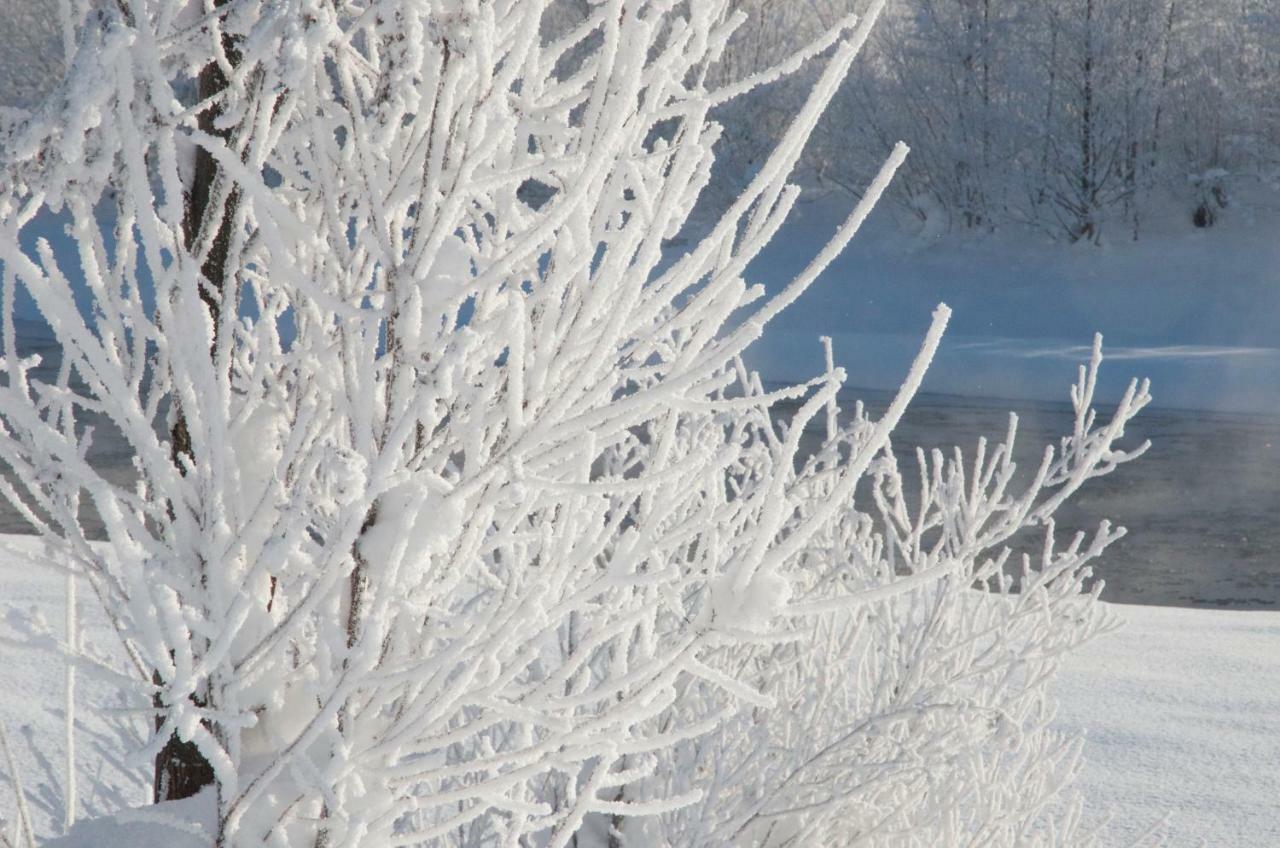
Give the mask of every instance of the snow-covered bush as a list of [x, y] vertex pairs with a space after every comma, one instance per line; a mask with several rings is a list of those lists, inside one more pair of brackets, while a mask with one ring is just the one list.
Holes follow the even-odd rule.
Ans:
[[[0, 178], [3, 339], [0, 428], [3, 491], [97, 596], [121, 638], [131, 668], [102, 670], [134, 688], [155, 725], [139, 760], [156, 763], [156, 798], [180, 798], [212, 785], [218, 845], [547, 845], [654, 838], [674, 844], [983, 841], [1021, 845], [1027, 832], [1056, 845], [1051, 802], [1072, 772], [1072, 750], [1044, 732], [1043, 687], [1054, 656], [1100, 626], [1080, 583], [1082, 567], [1112, 535], [1028, 567], [1012, 595], [999, 548], [1019, 527], [1042, 522], [1084, 480], [1127, 458], [1111, 446], [1147, 396], [1136, 389], [1108, 427], [1093, 430], [1091, 372], [1080, 388], [1078, 429], [1018, 497], [1007, 450], [979, 456], [973, 471], [935, 457], [922, 472], [921, 508], [912, 516], [887, 441], [937, 347], [948, 313], [942, 306], [896, 401], [882, 419], [841, 422], [833, 406], [843, 375], [832, 366], [808, 384], [766, 393], [739, 356], [849, 242], [907, 152], [899, 145], [830, 243], [787, 288], [770, 297], [742, 277], [798, 199], [788, 175], [884, 4], [765, 72], [717, 89], [706, 82], [738, 19], [725, 1], [604, 0], [567, 28], [546, 24], [549, 0], [245, 0], [178, 2], [81, 3], [67, 78], [4, 139]], [[669, 248], [710, 177], [718, 104], [813, 61], [817, 79], [782, 141], [729, 209], [684, 253]], [[52, 376], [18, 349], [13, 315], [20, 296], [32, 298], [64, 351]], [[88, 460], [95, 427], [116, 429], [131, 450], [136, 479], [122, 483]], [[811, 458], [800, 449], [805, 423], [826, 411], [829, 441]], [[51, 220], [66, 227], [68, 250], [38, 236]], [[773, 412], [785, 399], [802, 403], [786, 425]]]
[[[888, 450], [868, 468], [867, 507], [843, 510], [798, 549], [789, 610], [815, 614], [791, 624], [790, 641], [746, 641], [726, 646], [714, 656], [717, 667], [772, 699], [739, 712], [711, 733], [680, 746], [660, 774], [678, 786], [698, 786], [706, 793], [700, 802], [661, 819], [662, 845], [804, 845], [1092, 845], [1080, 824], [1079, 801], [1067, 790], [1079, 767], [1079, 743], [1048, 728], [1054, 711], [1044, 688], [1062, 655], [1113, 623], [1094, 604], [1100, 584], [1083, 593], [1091, 562], [1123, 532], [1104, 522], [1091, 538], [1077, 533], [1064, 550], [1055, 547], [1053, 513], [1082, 483], [1143, 451], [1118, 452], [1114, 441], [1148, 400], [1145, 388], [1133, 384], [1106, 426], [1096, 427], [1091, 404], [1100, 357], [1100, 338], [1073, 391], [1076, 425], [1057, 451], [1046, 450], [1035, 473], [1018, 478], [1012, 458], [1018, 420], [1011, 415], [1007, 436], [993, 449], [980, 440], [974, 459], [917, 451], [916, 469], [905, 477]], [[859, 408], [847, 430], [828, 425], [824, 443], [795, 474], [791, 486], [809, 491], [809, 509], [832, 498], [835, 470], [875, 437], [875, 424]], [[1010, 547], [1021, 530], [1043, 525], [1043, 548], [1010, 568]], [[704, 688], [685, 702], [719, 701], [719, 693]], [[802, 505], [792, 519], [802, 523], [808, 514]], [[915, 491], [905, 489], [918, 473]]]

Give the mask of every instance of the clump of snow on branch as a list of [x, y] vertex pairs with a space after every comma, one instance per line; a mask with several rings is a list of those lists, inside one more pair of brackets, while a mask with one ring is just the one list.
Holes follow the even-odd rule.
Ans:
[[[706, 80], [739, 20], [727, 2], [601, 2], [564, 28], [547, 1], [124, 3], [81, 8], [66, 77], [40, 108], [9, 124], [0, 166], [0, 258], [3, 268], [0, 459], [11, 473], [2, 489], [97, 597], [126, 649], [133, 689], [156, 717], [136, 758], [148, 764], [173, 736], [194, 743], [215, 772], [213, 835], [221, 845], [565, 845], [597, 835], [609, 845], [641, 832], [674, 844], [942, 844], [958, 834], [1002, 844], [1059, 844], [1076, 819], [1051, 807], [1075, 770], [1075, 748], [1047, 734], [1043, 688], [1055, 657], [1102, 626], [1079, 581], [1114, 532], [1055, 551], [1025, 565], [1014, 593], [1002, 547], [1019, 527], [1043, 523], [1081, 483], [1130, 457], [1112, 446], [1148, 397], [1136, 387], [1106, 427], [1089, 412], [1096, 361], [1080, 384], [1078, 428], [1024, 490], [1014, 491], [1008, 442], [974, 462], [922, 457], [918, 505], [910, 506], [888, 439], [933, 356], [950, 312], [941, 307], [895, 402], [880, 420], [831, 412], [844, 375], [832, 367], [809, 383], [767, 393], [739, 357], [849, 242], [907, 153], [897, 146], [830, 243], [785, 290], [766, 298], [743, 274], [797, 202], [788, 174], [874, 23], [882, 2], [770, 71], [720, 90]], [[795, 120], [744, 192], [693, 247], [676, 256], [670, 247], [707, 184], [720, 128], [707, 116], [719, 103], [810, 62], [820, 70]], [[20, 293], [33, 299], [64, 351], [54, 380], [16, 350], [13, 309]], [[136, 481], [112, 480], [87, 460], [93, 423], [116, 428], [132, 450]], [[218, 170], [202, 221], [184, 219], [203, 154]], [[40, 215], [64, 219], [72, 248], [25, 240]], [[817, 454], [802, 452], [804, 426], [825, 412], [830, 432]], [[200, 101], [195, 77], [214, 67], [227, 86]], [[788, 426], [775, 416], [781, 401], [800, 404]], [[86, 528], [90, 508], [102, 524], [103, 545]]]

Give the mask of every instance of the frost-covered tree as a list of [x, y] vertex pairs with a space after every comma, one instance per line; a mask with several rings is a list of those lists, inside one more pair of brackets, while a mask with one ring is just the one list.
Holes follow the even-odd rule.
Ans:
[[11, 108], [29, 108], [38, 102], [56, 83], [61, 76], [64, 48], [59, 30], [57, 0], [0, 0], [0, 122], [4, 119], [6, 111]]
[[[671, 844], [883, 837], [928, 843], [934, 833], [1018, 845], [1024, 832], [1061, 834], [1049, 803], [1070, 773], [1039, 709], [1050, 658], [1097, 628], [1080, 570], [1112, 536], [1027, 567], [1013, 597], [998, 548], [1019, 526], [1043, 522], [1080, 483], [1128, 458], [1112, 445], [1147, 396], [1135, 389], [1109, 425], [1094, 431], [1091, 375], [1080, 386], [1077, 429], [1017, 498], [1008, 451], [923, 468], [920, 511], [910, 514], [887, 441], [936, 347], [948, 313], [942, 306], [895, 403], [879, 421], [835, 414], [842, 374], [831, 365], [810, 383], [767, 393], [739, 356], [851, 239], [907, 152], [899, 145], [833, 238], [798, 278], [772, 297], [743, 280], [746, 266], [777, 231], [799, 195], [787, 177], [881, 10], [844, 20], [773, 67], [718, 85], [712, 72], [740, 18], [723, 1], [607, 0], [566, 9], [560, 0], [123, 0], [71, 4], [69, 71], [44, 104], [9, 125], [0, 153], [3, 350], [0, 429], [3, 493], [47, 539], [56, 561], [90, 586], [120, 637], [129, 668], [103, 670], [130, 687], [152, 721], [142, 757], [155, 760], [158, 801], [208, 790], [219, 845], [579, 845], [671, 831]], [[671, 246], [709, 180], [720, 104], [809, 64], [815, 80], [775, 149], [724, 213], [684, 251]], [[63, 350], [54, 374], [18, 350], [14, 318], [20, 296], [32, 298]], [[133, 455], [134, 479], [121, 482], [88, 460], [95, 430], [115, 429]], [[825, 413], [827, 445], [805, 460], [805, 424]], [[66, 226], [69, 250], [37, 235], [50, 219]], [[893, 770], [928, 754], [950, 770]], [[719, 762], [745, 771], [733, 784], [706, 772]], [[789, 422], [773, 414], [783, 399], [802, 403]], [[684, 825], [692, 804], [711, 805], [709, 817]], [[698, 753], [708, 744], [727, 751], [711, 764]]]
[[[891, 5], [858, 64], [819, 125], [798, 174], [808, 182], [861, 191], [852, 176], [874, 167], [867, 152], [882, 147], [886, 139], [910, 138], [914, 153], [893, 186], [896, 199], [933, 229], [990, 229], [1010, 224], [1031, 225], [1064, 240], [1138, 237], [1148, 216], [1175, 203], [1187, 211], [1187, 223], [1211, 221], [1237, 185], [1271, 179], [1280, 145], [1272, 93], [1280, 81], [1276, 4], [1263, 0], [915, 0]], [[795, 47], [817, 29], [865, 5], [865, 0], [813, 0], [792, 4], [738, 0], [749, 15], [728, 50], [747, 61], [763, 61]], [[777, 97], [748, 99], [723, 115], [728, 138], [746, 139], [754, 151], [777, 139], [790, 98], [780, 89]]]

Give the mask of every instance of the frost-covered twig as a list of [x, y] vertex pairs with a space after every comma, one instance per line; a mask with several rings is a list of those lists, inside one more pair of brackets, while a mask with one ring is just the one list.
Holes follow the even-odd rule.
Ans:
[[[65, 661], [64, 674], [65, 787], [64, 792], [64, 828], [69, 831], [75, 821], [77, 804], [76, 789], [75, 741], [76, 701], [76, 667], [69, 657]], [[65, 578], [65, 637], [68, 652], [77, 652], [79, 643], [76, 576], [69, 570]]]
[[18, 819], [18, 832], [21, 848], [37, 848], [29, 810], [26, 799], [26, 791], [19, 771], [15, 762], [4, 725], [0, 722], [0, 751], [3, 755], [8, 776], [14, 792]]

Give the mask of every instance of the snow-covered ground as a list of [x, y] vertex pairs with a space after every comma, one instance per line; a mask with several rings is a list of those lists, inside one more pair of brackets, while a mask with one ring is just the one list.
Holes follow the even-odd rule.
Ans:
[[1091, 816], [1113, 813], [1105, 844], [1128, 844], [1123, 836], [1136, 837], [1162, 816], [1169, 815], [1168, 844], [1180, 848], [1257, 848], [1280, 845], [1280, 613], [1118, 606], [1125, 628], [1092, 642], [1068, 660], [1054, 688], [1061, 703], [1057, 723], [1065, 732], [1087, 732], [1086, 761], [1081, 782]]
[[[64, 663], [56, 653], [25, 650], [12, 643], [44, 625], [52, 637], [60, 640], [64, 631], [65, 578], [50, 569], [31, 565], [40, 557], [42, 546], [35, 537], [0, 535], [0, 722], [6, 732], [27, 796], [36, 833], [57, 834], [62, 823], [66, 783], [66, 738], [64, 722]], [[148, 801], [145, 764], [124, 760], [128, 727], [116, 686], [80, 672], [77, 676], [77, 705], [76, 766], [80, 813], [87, 816], [101, 815], [125, 805], [136, 805]], [[93, 597], [81, 591], [83, 644], [92, 652], [119, 651], [113, 632]], [[15, 801], [9, 774], [0, 779], [0, 818], [13, 821]]]
[[[1060, 699], [1059, 726], [1068, 733], [1088, 732], [1082, 786], [1094, 822], [1112, 813], [1106, 845], [1122, 845], [1168, 814], [1171, 847], [1247, 848], [1280, 845], [1280, 653], [1280, 612], [1252, 612], [1117, 606], [1125, 628], [1096, 640], [1068, 660], [1054, 690]], [[8, 730], [28, 792], [37, 831], [48, 836], [60, 833], [65, 781], [62, 662], [0, 644], [0, 719]], [[124, 761], [111, 688], [86, 677], [79, 685], [77, 770], [83, 816], [99, 815], [121, 804], [140, 804], [146, 801], [146, 765]], [[22, 558], [39, 550], [33, 539], [3, 537], [7, 551], [0, 560], [4, 605], [20, 612], [38, 606], [55, 632], [61, 629], [63, 580], [55, 574], [31, 568]], [[62, 848], [146, 848], [142, 834], [156, 834], [155, 816], [139, 813], [80, 826]], [[106, 624], [86, 603], [86, 642], [104, 649], [111, 645]], [[0, 816], [13, 816], [12, 784], [0, 779]], [[180, 830], [166, 831], [165, 848], [201, 844]], [[9, 635], [20, 616], [9, 612], [2, 627]]]

